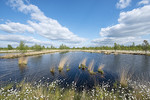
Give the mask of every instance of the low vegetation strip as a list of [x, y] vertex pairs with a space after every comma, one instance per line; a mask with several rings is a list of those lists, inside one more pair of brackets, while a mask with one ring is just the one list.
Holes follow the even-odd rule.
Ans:
[[15, 54], [9, 54], [2, 56], [0, 56], [0, 58], [5, 59], [17, 58], [21, 57], [32, 56], [45, 54], [50, 53], [61, 52], [65, 52], [67, 50], [48, 50], [44, 51], [46, 50], [42, 51], [30, 52], [25, 53]]
[[150, 52], [145, 53], [144, 51], [135, 51], [121, 50], [116, 50], [118, 51], [112, 50], [83, 50], [81, 51], [93, 53], [98, 53], [111, 54], [116, 54], [114, 55], [119, 54], [127, 54], [140, 55], [150, 55]]
[[80, 51], [84, 52], [97, 53], [112, 54], [116, 54], [114, 55], [121, 54], [126, 54], [141, 55], [146, 55], [150, 56], [150, 52], [145, 53], [144, 51], [134, 51], [120, 50], [114, 51], [116, 50], [68, 50], [64, 49], [66, 50], [50, 50], [36, 51], [29, 51], [26, 53], [11, 54], [3, 55], [5, 56], [0, 56], [0, 58], [5, 59], [18, 58], [24, 56], [32, 56], [46, 54], [50, 53], [63, 52], [69, 52]]
[[8, 84], [8, 85], [1, 88], [0, 89], [0, 99], [2, 100], [6, 99], [4, 100], [149, 100], [150, 98], [150, 90], [149, 83], [146, 85], [142, 84], [138, 82], [132, 82], [132, 81], [128, 84], [131, 86], [127, 87], [121, 87], [123, 86], [116, 84], [118, 83], [114, 83], [114, 86], [111, 90], [109, 84], [104, 84], [95, 86], [93, 89], [89, 90], [84, 89], [81, 91], [77, 91], [75, 84], [70, 84], [67, 88], [63, 87], [60, 87], [59, 84], [62, 80], [57, 80], [55, 81], [46, 85], [39, 83], [35, 84], [27, 83], [23, 82], [15, 84]]

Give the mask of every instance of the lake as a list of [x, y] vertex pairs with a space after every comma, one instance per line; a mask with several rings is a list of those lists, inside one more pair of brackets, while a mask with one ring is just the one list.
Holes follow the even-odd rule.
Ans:
[[[120, 71], [122, 68], [126, 68], [133, 77], [131, 78], [134, 80], [138, 79], [149, 80], [150, 66], [150, 56], [140, 55], [136, 55], [120, 54], [116, 55], [110, 54], [111, 55], [106, 55], [102, 53], [98, 53], [78, 52], [65, 52], [63, 53], [58, 53], [46, 54], [39, 56], [32, 56], [28, 57], [28, 64], [25, 66], [19, 66], [18, 63], [18, 59], [0, 59], [0, 85], [3, 85], [12, 82], [19, 82], [23, 80], [27, 81], [28, 82], [39, 82], [44, 83], [51, 82], [57, 80], [61, 80], [60, 83], [61, 86], [65, 86], [69, 85], [73, 83], [76, 83], [77, 88], [87, 87], [87, 89], [92, 87], [97, 84], [106, 83], [112, 83], [119, 79], [119, 75]], [[86, 65], [88, 66], [91, 61], [94, 60], [94, 72], [97, 72], [98, 66], [102, 64], [104, 64], [104, 69], [103, 67], [104, 75], [99, 74], [101, 73], [96, 73], [96, 75], [90, 75], [88, 71], [87, 70], [83, 70], [78, 68], [79, 65], [84, 58], [88, 58], [87, 59]], [[64, 67], [63, 71], [61, 72], [58, 71], [58, 67], [60, 60], [65, 57], [66, 57], [68, 58], [67, 62]], [[51, 67], [55, 67], [55, 72], [53, 75], [50, 71], [50, 68], [53, 68]], [[67, 63], [69, 65], [70, 71], [66, 71], [66, 67]]]

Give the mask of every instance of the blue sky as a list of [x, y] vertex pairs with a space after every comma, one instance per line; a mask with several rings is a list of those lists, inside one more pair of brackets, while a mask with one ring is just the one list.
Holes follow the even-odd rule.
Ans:
[[145, 39], [150, 41], [150, 0], [0, 0], [0, 47], [5, 47], [10, 44], [16, 47], [21, 40], [25, 41], [27, 45], [31, 46], [35, 44], [39, 44], [47, 46], [53, 45], [57, 47], [62, 43], [67, 45], [71, 47], [76, 46], [76, 47], [87, 46], [100, 46], [105, 45], [112, 46], [116, 42], [120, 44], [129, 45], [133, 42], [137, 44], [141, 43]]

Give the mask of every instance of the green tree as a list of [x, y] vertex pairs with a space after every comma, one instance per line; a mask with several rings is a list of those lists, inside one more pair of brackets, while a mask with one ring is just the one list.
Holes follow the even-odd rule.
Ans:
[[37, 51], [41, 51], [42, 49], [41, 45], [39, 45], [35, 44], [33, 47], [34, 50]]
[[144, 40], [142, 45], [143, 49], [145, 52], [146, 53], [147, 53], [149, 46], [149, 44], [147, 40]]
[[135, 43], [133, 41], [132, 46], [133, 47], [135, 47]]
[[119, 48], [118, 47], [117, 43], [114, 43], [114, 49], [115, 51]]
[[20, 41], [20, 43], [18, 49], [23, 53], [25, 53], [27, 49], [26, 50], [25, 42], [24, 41]]
[[55, 48], [52, 44], [50, 48], [52, 49], [56, 49]]
[[9, 43], [7, 47], [9, 49], [7, 50], [12, 50], [13, 48]]
[[60, 45], [59, 49], [68, 49], [70, 48], [63, 44], [61, 45]]
[[72, 49], [76, 49], [74, 46]]
[[45, 46], [42, 46], [42, 49], [45, 49]]

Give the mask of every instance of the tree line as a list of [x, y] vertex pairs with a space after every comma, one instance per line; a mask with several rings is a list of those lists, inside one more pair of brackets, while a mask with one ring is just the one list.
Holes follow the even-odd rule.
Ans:
[[75, 49], [90, 50], [141, 50], [146, 51], [144, 52], [150, 51], [150, 45], [148, 41], [146, 40], [144, 40], [142, 44], [136, 45], [135, 44], [133, 41], [132, 45], [127, 46], [123, 45], [121, 45], [116, 43], [115, 42], [113, 46], [101, 46], [97, 47], [99, 46], [95, 47], [73, 47], [71, 48], [63, 44], [62, 44], [58, 47], [57, 48], [52, 45], [49, 47], [47, 47], [36, 44], [35, 45], [30, 47], [24, 44], [26, 43], [24, 41], [20, 41], [19, 47], [18, 45], [16, 48], [13, 48], [10, 44], [5, 48], [0, 48], [2, 50], [22, 50], [20, 51], [33, 50], [38, 51], [42, 50], [57, 49]]

